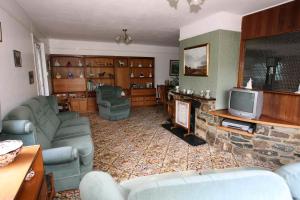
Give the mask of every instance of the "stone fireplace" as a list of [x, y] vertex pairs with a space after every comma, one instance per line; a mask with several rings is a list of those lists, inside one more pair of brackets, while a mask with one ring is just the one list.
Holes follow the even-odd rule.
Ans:
[[195, 119], [196, 123], [195, 134], [204, 139], [211, 145], [217, 148], [217, 149], [243, 155], [264, 161], [270, 161], [282, 165], [297, 161], [300, 161], [300, 128], [285, 128], [285, 127], [257, 124], [256, 130], [252, 136], [246, 136], [231, 132], [222, 130], [217, 128], [223, 119], [222, 117], [215, 116], [210, 114], [209, 111], [214, 110], [214, 102], [204, 102], [196, 111], [196, 115]]

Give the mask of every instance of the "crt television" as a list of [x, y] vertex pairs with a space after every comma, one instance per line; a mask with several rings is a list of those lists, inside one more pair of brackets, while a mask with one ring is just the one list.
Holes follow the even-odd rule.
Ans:
[[241, 117], [245, 118], [254, 119], [258, 119], [260, 116], [262, 112], [263, 102], [263, 93], [262, 91], [258, 91], [245, 89], [238, 88], [234, 88], [229, 91], [229, 101], [228, 110], [230, 114]]

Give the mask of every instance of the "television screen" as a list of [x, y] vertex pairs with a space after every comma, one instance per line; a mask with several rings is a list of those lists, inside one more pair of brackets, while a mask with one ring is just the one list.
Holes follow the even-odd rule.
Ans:
[[230, 108], [236, 110], [244, 112], [253, 113], [254, 104], [255, 100], [255, 93], [244, 92], [238, 91], [232, 91], [231, 94], [230, 104]]

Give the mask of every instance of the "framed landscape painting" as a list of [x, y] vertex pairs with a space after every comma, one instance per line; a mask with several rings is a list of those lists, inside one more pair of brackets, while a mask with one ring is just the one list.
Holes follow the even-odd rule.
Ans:
[[208, 76], [209, 64], [209, 44], [207, 43], [208, 44], [204, 44], [187, 48], [184, 49], [184, 75], [187, 76]]
[[169, 75], [172, 76], [179, 76], [179, 60], [170, 60], [170, 66]]

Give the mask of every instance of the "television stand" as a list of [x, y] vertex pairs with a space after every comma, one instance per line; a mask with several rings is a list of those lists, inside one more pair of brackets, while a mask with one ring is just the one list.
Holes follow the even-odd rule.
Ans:
[[[243, 118], [236, 116], [230, 114], [227, 109], [224, 109], [220, 110], [210, 111], [209, 113], [212, 115], [224, 118], [225, 119], [231, 119], [246, 122], [257, 124], [267, 125], [272, 126], [278, 126], [288, 128], [300, 128], [300, 125], [285, 121], [274, 118], [271, 118], [267, 116], [262, 115], [259, 119], [251, 119]], [[244, 131], [228, 127], [225, 127], [221, 125], [220, 125], [216, 127], [221, 130], [228, 131], [238, 134], [250, 137], [254, 136], [253, 135], [253, 134], [246, 131]]]

